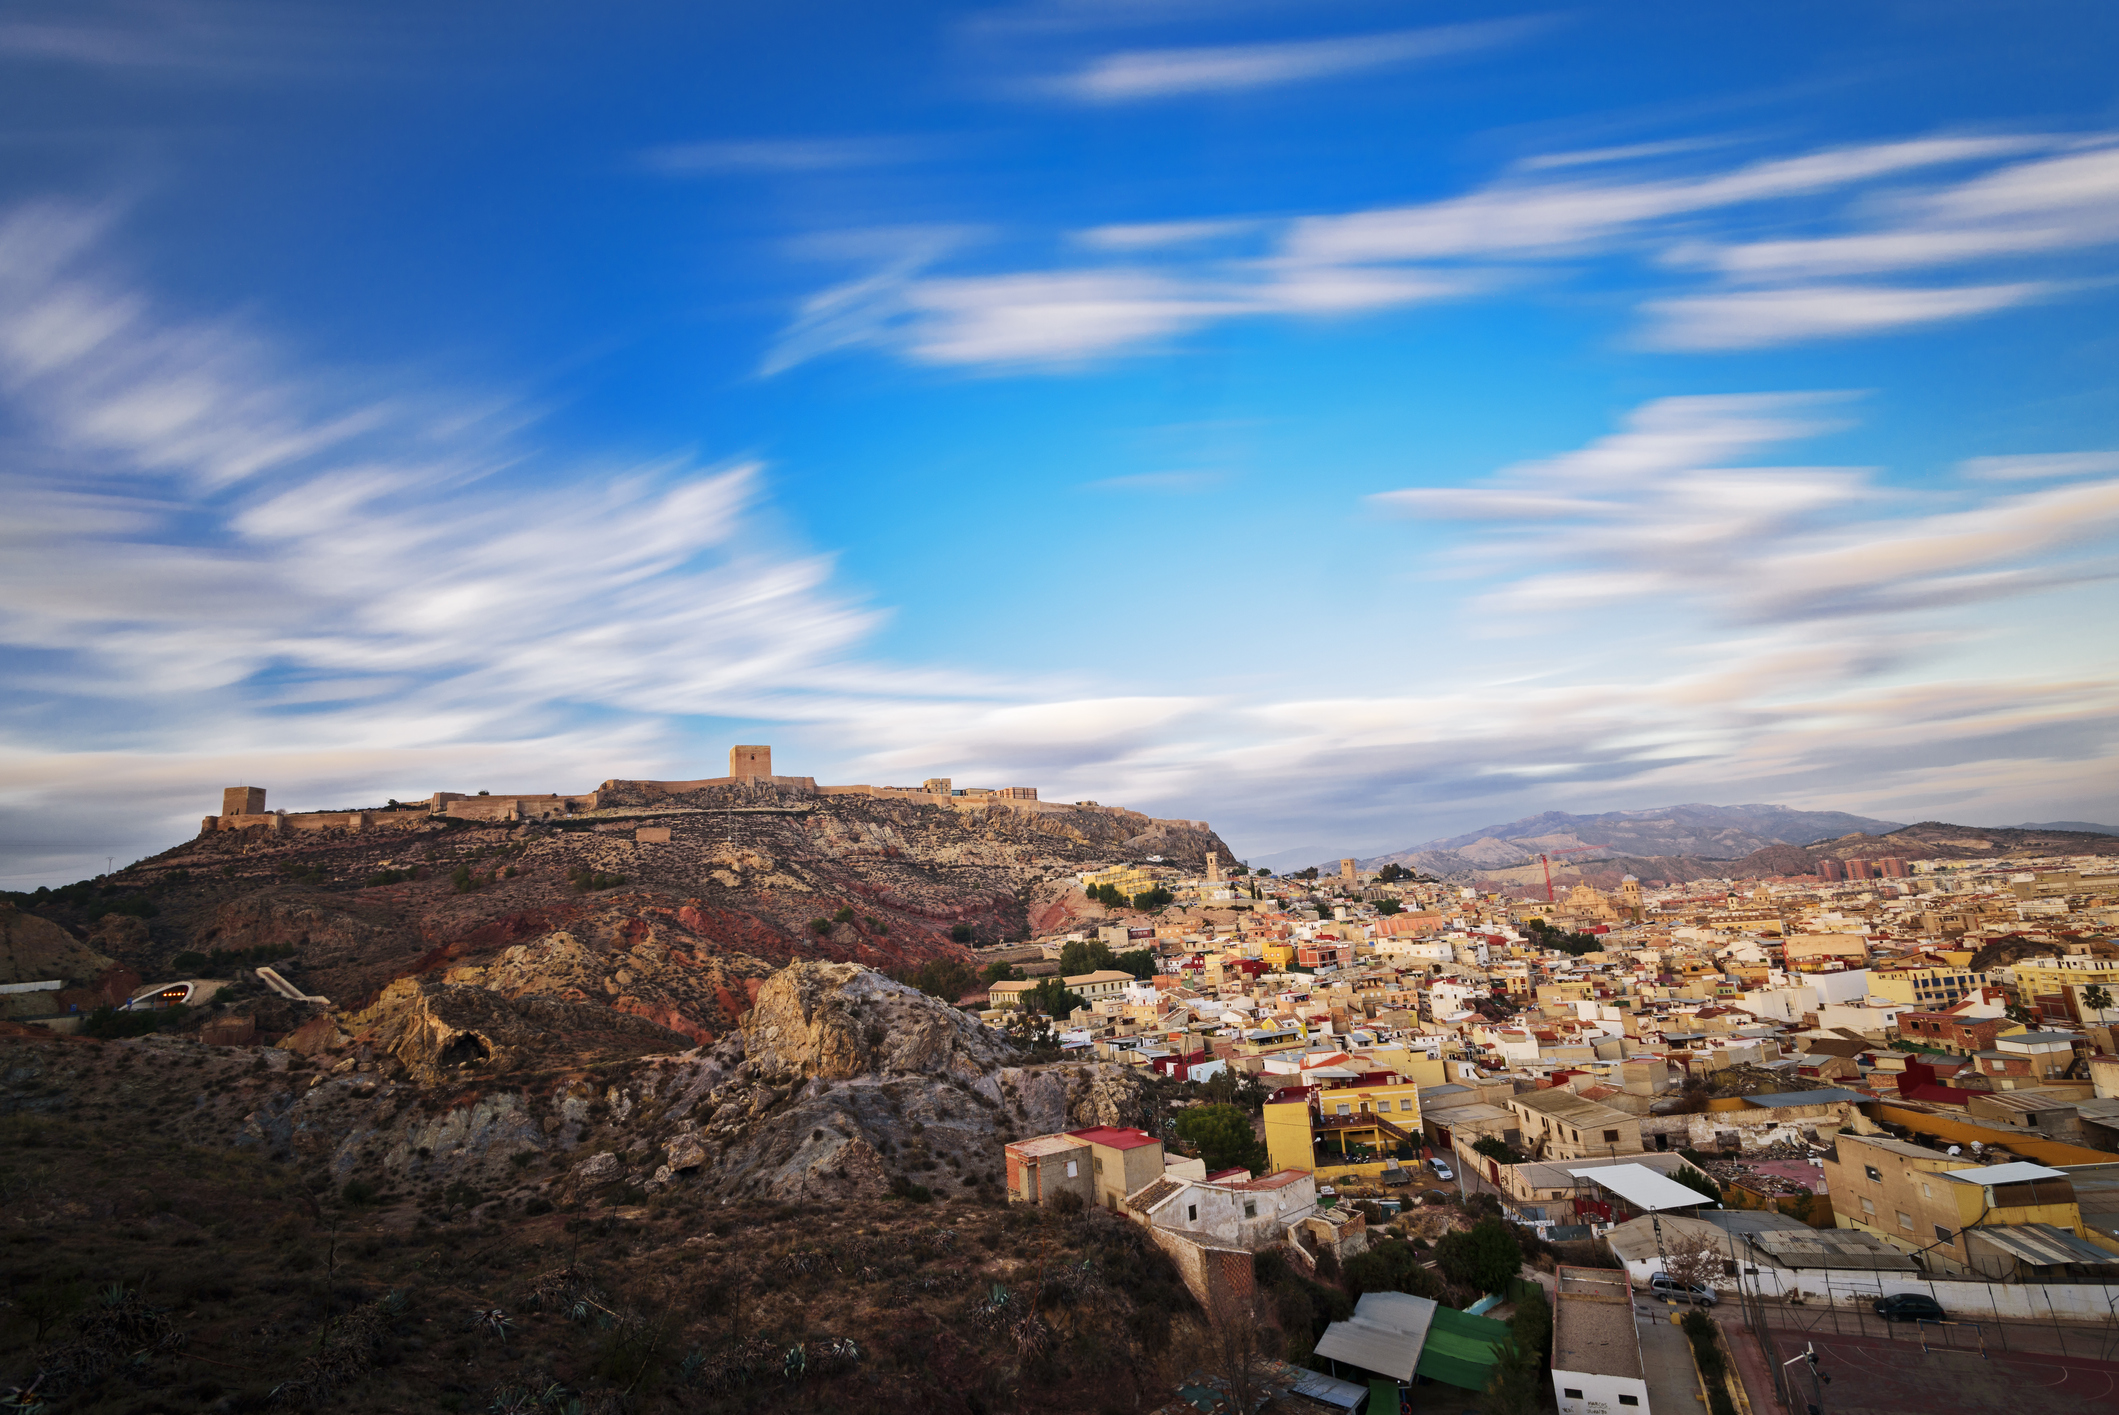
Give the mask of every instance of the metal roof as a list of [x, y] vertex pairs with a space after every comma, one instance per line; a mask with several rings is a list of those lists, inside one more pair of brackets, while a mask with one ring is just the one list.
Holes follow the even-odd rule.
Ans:
[[1316, 1354], [1402, 1381], [1410, 1380], [1418, 1365], [1438, 1304], [1433, 1300], [1395, 1292], [1372, 1292], [1360, 1298], [1353, 1318], [1331, 1324], [1315, 1346]]
[[1826, 1088], [1806, 1091], [1751, 1095], [1742, 1098], [1753, 1106], [1772, 1107], [1821, 1105], [1839, 1102], [1859, 1102], [1868, 1098], [1852, 1091], [1841, 1088]]
[[2119, 1256], [2088, 1242], [2069, 1231], [2050, 1224], [2036, 1223], [1995, 1227], [1977, 1227], [1967, 1230], [1967, 1235], [1998, 1248], [2032, 1266], [2056, 1266], [2074, 1264], [2102, 1265], [2119, 1263]]
[[1312, 1371], [1301, 1371], [1291, 1388], [1294, 1392], [1334, 1408], [1351, 1411], [1370, 1393], [1367, 1387]]
[[2067, 1172], [2028, 1162], [2018, 1161], [1999, 1165], [1943, 1171], [1948, 1176], [1966, 1182], [1987, 1186], [2028, 1182], [2041, 1179], [2068, 1178]]
[[1698, 1191], [1676, 1182], [1642, 1165], [1630, 1163], [1603, 1167], [1573, 1168], [1569, 1172], [1610, 1191], [1645, 1212], [1696, 1207], [1714, 1202]]

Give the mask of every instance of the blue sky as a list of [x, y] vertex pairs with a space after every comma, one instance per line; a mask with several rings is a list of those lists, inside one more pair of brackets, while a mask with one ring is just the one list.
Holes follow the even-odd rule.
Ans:
[[711, 774], [731, 741], [772, 741], [783, 769], [831, 781], [1012, 783], [1212, 821], [1246, 855], [1313, 845], [1368, 853], [1536, 811], [1742, 800], [1985, 823], [2111, 816], [2119, 660], [2112, 575], [2119, 532], [2119, 19], [2097, 3], [1500, 7], [1437, 4], [1107, 3], [763, 7], [29, 3], [0, 15], [0, 538], [0, 770], [8, 883], [71, 879], [170, 844], [240, 779], [292, 810], [456, 790], [578, 790], [610, 776]]

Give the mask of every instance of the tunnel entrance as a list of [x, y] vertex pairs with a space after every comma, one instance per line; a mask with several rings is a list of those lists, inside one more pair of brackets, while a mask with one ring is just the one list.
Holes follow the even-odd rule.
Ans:
[[477, 1065], [491, 1058], [492, 1048], [483, 1038], [471, 1033], [462, 1033], [451, 1040], [441, 1051], [436, 1059], [436, 1066], [443, 1067]]

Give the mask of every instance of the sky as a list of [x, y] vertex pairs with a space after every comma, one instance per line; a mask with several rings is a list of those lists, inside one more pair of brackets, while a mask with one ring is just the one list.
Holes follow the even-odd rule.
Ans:
[[294, 811], [463, 791], [584, 791], [605, 778], [718, 776], [732, 742], [771, 742], [778, 771], [834, 783], [1008, 785], [1212, 822], [1239, 854], [1382, 851], [1533, 813], [1761, 801], [1914, 821], [2113, 820], [2119, 793], [2119, 10], [2100, 2], [1466, 4], [1161, 0], [733, 6], [16, 0], [0, 28], [0, 888], [71, 881], [178, 843], [239, 783]]

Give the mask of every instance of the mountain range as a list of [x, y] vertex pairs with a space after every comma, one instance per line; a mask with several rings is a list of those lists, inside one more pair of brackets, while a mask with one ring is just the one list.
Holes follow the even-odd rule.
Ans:
[[1693, 803], [1659, 808], [1583, 815], [1554, 811], [1427, 842], [1359, 861], [1362, 869], [1377, 869], [1392, 862], [1436, 876], [1530, 864], [1543, 852], [1556, 862], [1582, 863], [1615, 854], [1633, 857], [1683, 856], [1704, 859], [1739, 859], [1772, 844], [1804, 845], [1853, 833], [1879, 835], [1901, 828], [1902, 823], [1833, 811], [1804, 811], [1771, 803], [1724, 806]]

